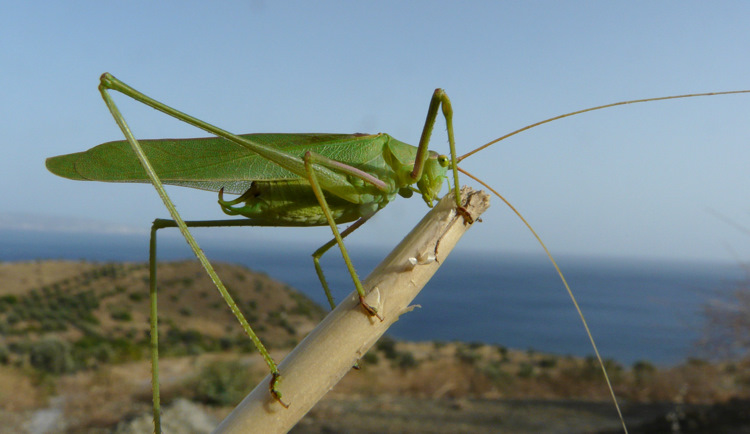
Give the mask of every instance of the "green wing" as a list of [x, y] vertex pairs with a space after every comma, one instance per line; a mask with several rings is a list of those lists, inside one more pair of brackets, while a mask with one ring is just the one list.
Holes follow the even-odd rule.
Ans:
[[[221, 138], [199, 138], [195, 139], [176, 139], [138, 140], [163, 183], [218, 192], [222, 187], [228, 193], [240, 194], [245, 192], [254, 180], [274, 180], [298, 178], [298, 176], [243, 147]], [[87, 151], [48, 158], [45, 165], [54, 174], [74, 180], [149, 183], [149, 179], [126, 141], [115, 141], [102, 144]], [[389, 139], [386, 135], [336, 134], [249, 134], [240, 136], [260, 144], [279, 149], [301, 158], [308, 150], [357, 167], [367, 166], [368, 162], [381, 167], [382, 146], [371, 146], [376, 142]]]

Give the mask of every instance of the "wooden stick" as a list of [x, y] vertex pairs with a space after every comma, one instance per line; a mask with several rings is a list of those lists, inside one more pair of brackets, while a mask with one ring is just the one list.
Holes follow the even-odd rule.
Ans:
[[[367, 295], [367, 303], [377, 308], [384, 321], [368, 315], [363, 311], [355, 291], [339, 304], [280, 364], [282, 400], [290, 406], [285, 408], [271, 397], [268, 386], [270, 374], [243, 400], [213, 433], [283, 433], [291, 429], [354, 365], [402, 314], [410, 310], [409, 305], [436, 271], [468, 227], [462, 216], [456, 214], [454, 195], [448, 194], [428, 213], [406, 237], [363, 282]], [[464, 187], [461, 191], [464, 207], [475, 220], [489, 207], [489, 195]]]

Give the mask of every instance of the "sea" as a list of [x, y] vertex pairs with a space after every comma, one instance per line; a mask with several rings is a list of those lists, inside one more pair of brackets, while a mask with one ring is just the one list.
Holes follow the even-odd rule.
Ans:
[[[594, 353], [574, 307], [553, 267], [545, 257], [513, 254], [464, 251], [457, 247], [413, 303], [422, 306], [401, 318], [388, 332], [393, 338], [416, 341], [456, 341], [489, 343], [517, 349], [562, 355], [587, 356]], [[705, 323], [703, 309], [709, 303], [725, 296], [749, 277], [741, 264], [574, 257], [561, 256], [557, 259], [580, 305], [603, 357], [628, 366], [638, 361], [647, 361], [659, 366], [671, 366], [692, 358], [707, 358], [698, 343], [703, 336]], [[89, 235], [78, 233], [0, 230], [0, 261], [22, 261], [46, 259], [101, 261], [148, 261], [148, 240], [146, 234], [103, 234]], [[327, 303], [314, 271], [311, 255], [316, 245], [262, 243], [258, 246], [246, 245], [229, 247], [227, 242], [207, 240], [201, 244], [211, 260], [238, 263], [264, 273], [301, 291], [323, 306]], [[340, 299], [353, 290], [353, 285], [336, 249], [324, 257], [323, 266], [335, 296]], [[389, 253], [383, 249], [353, 246], [350, 251], [360, 276], [364, 277]], [[192, 254], [180, 239], [165, 237], [159, 244], [159, 260], [191, 259]]]

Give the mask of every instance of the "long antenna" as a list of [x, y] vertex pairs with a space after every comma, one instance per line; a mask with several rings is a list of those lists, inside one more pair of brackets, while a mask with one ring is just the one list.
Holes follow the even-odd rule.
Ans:
[[545, 244], [530, 224], [514, 206], [494, 189], [480, 179], [458, 166], [459, 171], [476, 181], [488, 189], [504, 202], [519, 218], [531, 232], [543, 249], [557, 272], [573, 304], [584, 327], [607, 384], [610, 394], [615, 406], [625, 434], [629, 433], [608, 374], [605, 367], [604, 363], [584, 315], [567, 281], [557, 263]]
[[696, 97], [722, 95], [746, 93], [750, 93], [750, 90], [739, 90], [737, 91], [732, 91], [718, 92], [690, 94], [652, 98], [631, 100], [613, 103], [594, 107], [580, 110], [560, 115], [541, 121], [529, 125], [502, 136], [483, 145], [457, 158], [457, 163], [472, 155], [498, 142], [524, 131], [528, 130], [546, 123], [584, 113], [617, 106], [639, 103], [674, 99]]

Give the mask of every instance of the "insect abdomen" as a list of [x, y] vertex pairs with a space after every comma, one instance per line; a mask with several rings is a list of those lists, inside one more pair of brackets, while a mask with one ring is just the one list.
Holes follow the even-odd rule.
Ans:
[[[225, 213], [229, 215], [241, 215], [248, 218], [258, 225], [265, 226], [323, 226], [328, 224], [319, 204], [310, 186], [306, 181], [291, 179], [292, 180], [254, 181], [246, 192], [236, 199], [227, 202], [220, 194], [219, 203]], [[336, 223], [344, 223], [353, 221], [361, 217], [360, 205], [351, 203], [332, 195], [324, 193], [325, 197]]]

